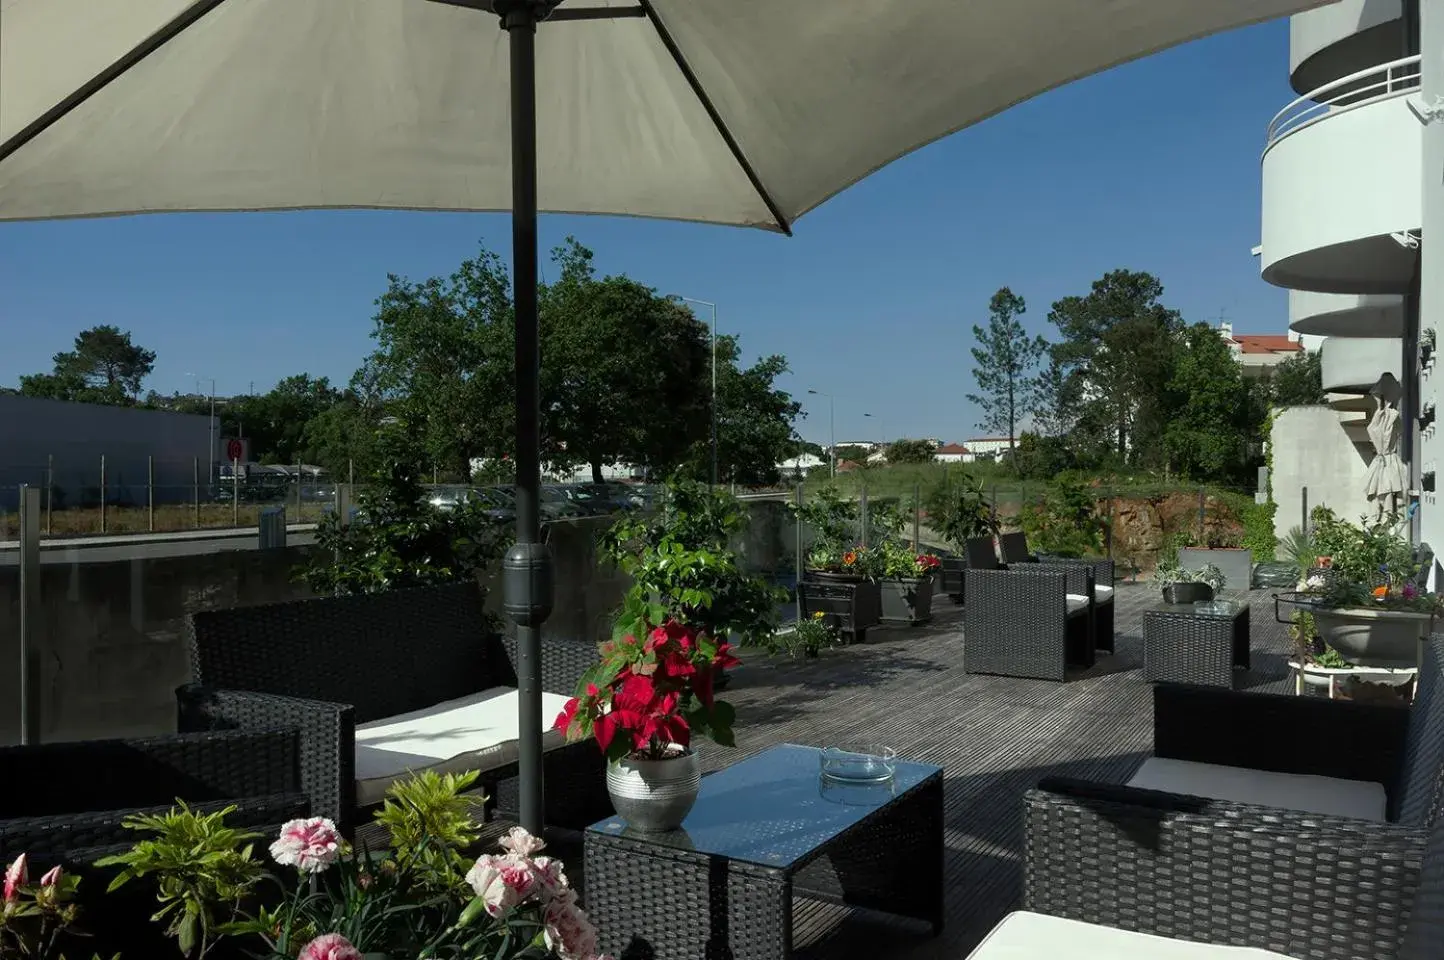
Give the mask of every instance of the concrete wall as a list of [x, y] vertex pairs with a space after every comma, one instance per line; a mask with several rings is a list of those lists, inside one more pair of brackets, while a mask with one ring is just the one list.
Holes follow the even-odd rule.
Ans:
[[1278, 508], [1275, 519], [1275, 532], [1280, 538], [1301, 522], [1303, 489], [1307, 488], [1308, 508], [1326, 504], [1342, 518], [1354, 521], [1372, 510], [1363, 492], [1369, 460], [1348, 437], [1334, 410], [1326, 406], [1289, 408], [1276, 412], [1270, 440], [1273, 464], [1271, 487]]
[[53, 461], [56, 508], [100, 501], [100, 457], [105, 454], [107, 502], [145, 504], [148, 456], [154, 458], [158, 502], [190, 501], [197, 457], [203, 484], [209, 474], [208, 457], [211, 434], [208, 417], [159, 411], [4, 395], [0, 397], [0, 510], [14, 510], [18, 501], [16, 490], [19, 484], [46, 485], [47, 463]]
[[[74, 562], [43, 562], [39, 642], [44, 652], [44, 740], [65, 740], [160, 733], [174, 729], [174, 688], [191, 676], [183, 619], [193, 611], [305, 598], [310, 592], [293, 578], [296, 566], [307, 559], [308, 546], [273, 551], [235, 550], [199, 555], [159, 556], [151, 549], [144, 558], [86, 561], [84, 548], [65, 552]], [[557, 566], [555, 608], [543, 631], [548, 636], [601, 639], [610, 634], [611, 616], [627, 586], [624, 576], [598, 563], [592, 544], [605, 519], [550, 525], [549, 536]], [[19, 740], [18, 566], [0, 566], [0, 745]], [[500, 587], [492, 580], [488, 585], [488, 608], [501, 615]]]

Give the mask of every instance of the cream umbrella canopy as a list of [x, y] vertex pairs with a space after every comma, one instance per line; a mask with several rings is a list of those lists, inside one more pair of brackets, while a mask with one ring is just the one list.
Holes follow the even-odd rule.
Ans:
[[635, 215], [759, 227], [788, 233], [796, 219], [883, 164], [1061, 83], [1196, 37], [1322, 5], [1320, 0], [571, 0], [207, 0], [0, 0], [0, 221], [166, 211], [367, 208], [512, 211], [516, 318], [518, 545], [504, 562], [505, 610], [518, 624], [523, 824], [537, 830], [541, 822], [539, 628], [550, 609], [550, 567], [537, 530], [536, 211]]

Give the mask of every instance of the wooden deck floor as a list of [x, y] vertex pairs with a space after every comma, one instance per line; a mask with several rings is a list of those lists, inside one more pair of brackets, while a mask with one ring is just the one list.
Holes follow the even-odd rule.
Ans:
[[[820, 660], [753, 663], [738, 671], [725, 695], [738, 709], [737, 750], [710, 747], [701, 753], [705, 769], [718, 769], [776, 743], [791, 742], [822, 746], [841, 743], [875, 743], [893, 746], [901, 756], [937, 764], [945, 769], [947, 922], [943, 936], [931, 938], [816, 902], [798, 901], [795, 918], [797, 942], [809, 946], [807, 954], [831, 958], [963, 959], [1002, 916], [1018, 906], [1021, 894], [1021, 795], [1044, 776], [1052, 774], [1124, 781], [1151, 750], [1151, 690], [1141, 677], [1141, 611], [1158, 600], [1156, 589], [1141, 585], [1120, 585], [1117, 596], [1117, 652], [1065, 683], [967, 675], [962, 668], [961, 610], [944, 599], [929, 626], [871, 631], [867, 644], [824, 653]], [[1276, 624], [1269, 591], [1250, 594], [1253, 668], [1241, 684], [1265, 693], [1288, 689], [1285, 627]]]

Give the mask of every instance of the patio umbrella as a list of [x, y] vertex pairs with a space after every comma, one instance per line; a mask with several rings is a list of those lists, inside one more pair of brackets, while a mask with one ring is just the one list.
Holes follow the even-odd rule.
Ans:
[[891, 160], [1061, 83], [1195, 37], [1321, 5], [1325, 0], [579, 0], [265, 0], [0, 0], [0, 220], [92, 216], [161, 211], [387, 208], [512, 211], [516, 323], [518, 544], [504, 562], [505, 609], [518, 624], [523, 823], [541, 826], [539, 627], [549, 611], [552, 573], [537, 532], [538, 428], [536, 297], [536, 209], [696, 220], [790, 232], [795, 219]]

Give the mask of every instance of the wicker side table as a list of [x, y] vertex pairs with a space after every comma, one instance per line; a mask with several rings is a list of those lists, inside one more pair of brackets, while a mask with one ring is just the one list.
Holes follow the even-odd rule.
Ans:
[[1144, 675], [1146, 680], [1225, 687], [1233, 687], [1235, 669], [1247, 669], [1250, 665], [1250, 628], [1249, 605], [1241, 601], [1226, 601], [1228, 609], [1216, 612], [1201, 612], [1192, 605], [1161, 605], [1144, 613], [1143, 624], [1144, 656]]
[[792, 957], [793, 894], [915, 918], [940, 933], [943, 921], [943, 818], [941, 769], [929, 765], [900, 762], [893, 783], [832, 791], [820, 781], [817, 749], [781, 744], [704, 779], [698, 802], [680, 830], [659, 834], [636, 833], [615, 817], [589, 827], [584, 838], [586, 909], [599, 928], [602, 950], [621, 959], [692, 960], [717, 956], [737, 960], [787, 960]]

